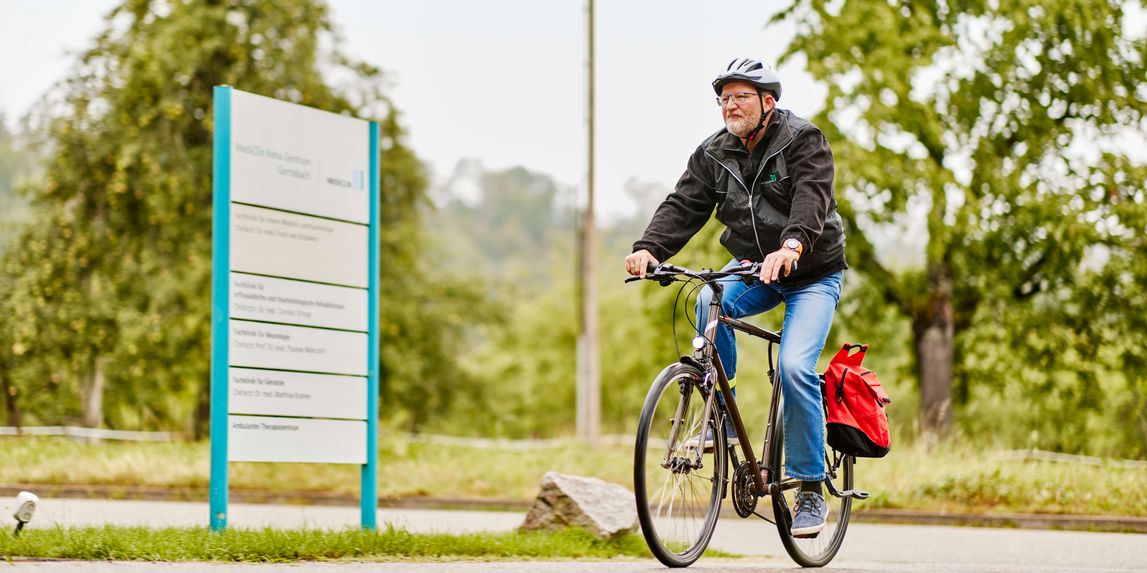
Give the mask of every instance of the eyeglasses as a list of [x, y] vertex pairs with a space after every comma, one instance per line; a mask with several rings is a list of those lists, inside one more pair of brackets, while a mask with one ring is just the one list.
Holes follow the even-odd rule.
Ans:
[[726, 107], [731, 99], [738, 107], [746, 103], [752, 99], [758, 97], [757, 93], [744, 92], [735, 94], [722, 96], [715, 98], [720, 107]]

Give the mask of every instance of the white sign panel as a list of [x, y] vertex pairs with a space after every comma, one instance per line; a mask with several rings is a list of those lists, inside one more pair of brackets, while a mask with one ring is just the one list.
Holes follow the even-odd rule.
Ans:
[[350, 332], [232, 320], [230, 327], [231, 351], [231, 366], [281, 369], [321, 373], [344, 374], [365, 376], [367, 372], [368, 337], [366, 333]]
[[234, 461], [303, 462], [362, 464], [366, 462], [366, 421], [231, 415], [229, 419], [229, 460]]
[[231, 270], [236, 271], [364, 288], [368, 286], [368, 259], [369, 243], [367, 226], [335, 221], [233, 203], [231, 215]]
[[301, 282], [260, 276], [231, 273], [231, 318], [255, 320], [361, 331], [367, 331], [368, 307], [368, 292], [364, 289], [349, 288]]
[[366, 392], [367, 378], [304, 373], [232, 368], [229, 372], [230, 394], [230, 409], [231, 413], [327, 418], [339, 418], [365, 420], [367, 416], [366, 402], [361, 399]]
[[231, 134], [231, 197], [234, 202], [248, 203], [361, 223], [369, 223], [369, 198], [367, 177], [369, 166], [369, 123], [361, 120], [291, 104], [252, 94], [236, 91], [232, 93], [231, 112], [234, 119]]

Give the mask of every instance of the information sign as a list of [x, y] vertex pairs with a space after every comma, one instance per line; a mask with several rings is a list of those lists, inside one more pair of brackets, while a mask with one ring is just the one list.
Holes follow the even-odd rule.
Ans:
[[362, 465], [362, 524], [375, 527], [377, 419], [378, 126], [374, 123], [218, 86], [215, 91], [215, 134], [213, 272], [211, 525], [216, 530], [226, 527], [227, 465], [229, 461], [342, 463]]

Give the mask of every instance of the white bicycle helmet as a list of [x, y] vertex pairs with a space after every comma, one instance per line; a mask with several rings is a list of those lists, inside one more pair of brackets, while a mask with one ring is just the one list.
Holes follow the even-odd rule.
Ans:
[[775, 100], [780, 101], [782, 88], [780, 78], [776, 72], [769, 66], [757, 60], [745, 58], [738, 58], [729, 63], [725, 71], [718, 76], [712, 83], [715, 92], [720, 96], [723, 85], [732, 81], [743, 81], [751, 84], [758, 88], [758, 91], [767, 91], [773, 94]]

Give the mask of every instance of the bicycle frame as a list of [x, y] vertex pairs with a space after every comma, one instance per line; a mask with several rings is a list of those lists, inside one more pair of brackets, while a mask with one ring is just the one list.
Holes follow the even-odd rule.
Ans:
[[[772, 392], [762, 453], [767, 456], [776, 437], [781, 407], [781, 382], [773, 359], [773, 346], [781, 343], [781, 332], [772, 332], [724, 314], [721, 305], [725, 288], [720, 279], [710, 280], [693, 271], [669, 265], [648, 268], [651, 273], [664, 267], [672, 274], [681, 274], [702, 280], [714, 291], [708, 306], [707, 321], [701, 334], [705, 344], [696, 347], [696, 357], [681, 357], [703, 371], [706, 378], [715, 373], [714, 387], [726, 396], [732, 396], [732, 391], [714, 342], [719, 325], [724, 324], [735, 330], [769, 341], [769, 376]], [[736, 401], [730, 399], [722, 401], [722, 407], [730, 419], [753, 478], [752, 493], [757, 496], [778, 495], [785, 491], [799, 487], [801, 482], [795, 479], [778, 481], [782, 468], [771, 467], [772, 460], [766, 460], [762, 478], [762, 468], [754, 452]], [[678, 423], [691, 393], [687, 393], [675, 418], [663, 465], [668, 462], [674, 442], [680, 437]], [[701, 421], [701, 428], [708, 428], [713, 415], [716, 392], [708, 391]], [[839, 491], [830, 480], [826, 480], [828, 492], [835, 497], [849, 497], [866, 498], [868, 493], [854, 490]], [[706, 271], [707, 275], [741, 276], [743, 280], [753, 280], [759, 270], [758, 263], [741, 268], [748, 274], [729, 274]], [[832, 461], [826, 460], [826, 472], [833, 477], [844, 457], [834, 453]], [[738, 464], [736, 448], [729, 447], [734, 465]], [[649, 276], [667, 286], [671, 280]], [[626, 280], [626, 283], [641, 279], [634, 277]], [[700, 459], [693, 462], [699, 467]]]
[[[716, 373], [717, 385], [724, 396], [732, 396], [732, 391], [714, 342], [719, 324], [723, 324], [752, 336], [769, 341], [769, 375], [772, 393], [762, 453], [767, 453], [774, 438], [776, 425], [779, 421], [781, 384], [773, 360], [773, 345], [779, 345], [781, 340], [780, 333], [768, 331], [743, 321], [726, 316], [722, 311], [723, 286], [720, 281], [714, 281], [709, 284], [713, 292], [709, 305], [704, 334], [706, 342], [701, 353], [708, 357]], [[775, 495], [784, 490], [798, 487], [800, 482], [795, 480], [790, 483], [780, 483], [774, 478], [780, 474], [780, 468], [770, 467], [767, 460], [765, 469], [768, 481], [762, 476], [761, 466], [758, 462], [735, 400], [725, 399], [723, 404], [737, 435], [742, 452], [751, 470], [754, 485], [753, 492], [756, 496]], [[702, 420], [702, 427], [706, 427], [712, 411], [713, 394], [711, 391]], [[736, 458], [734, 449], [734, 463]]]

